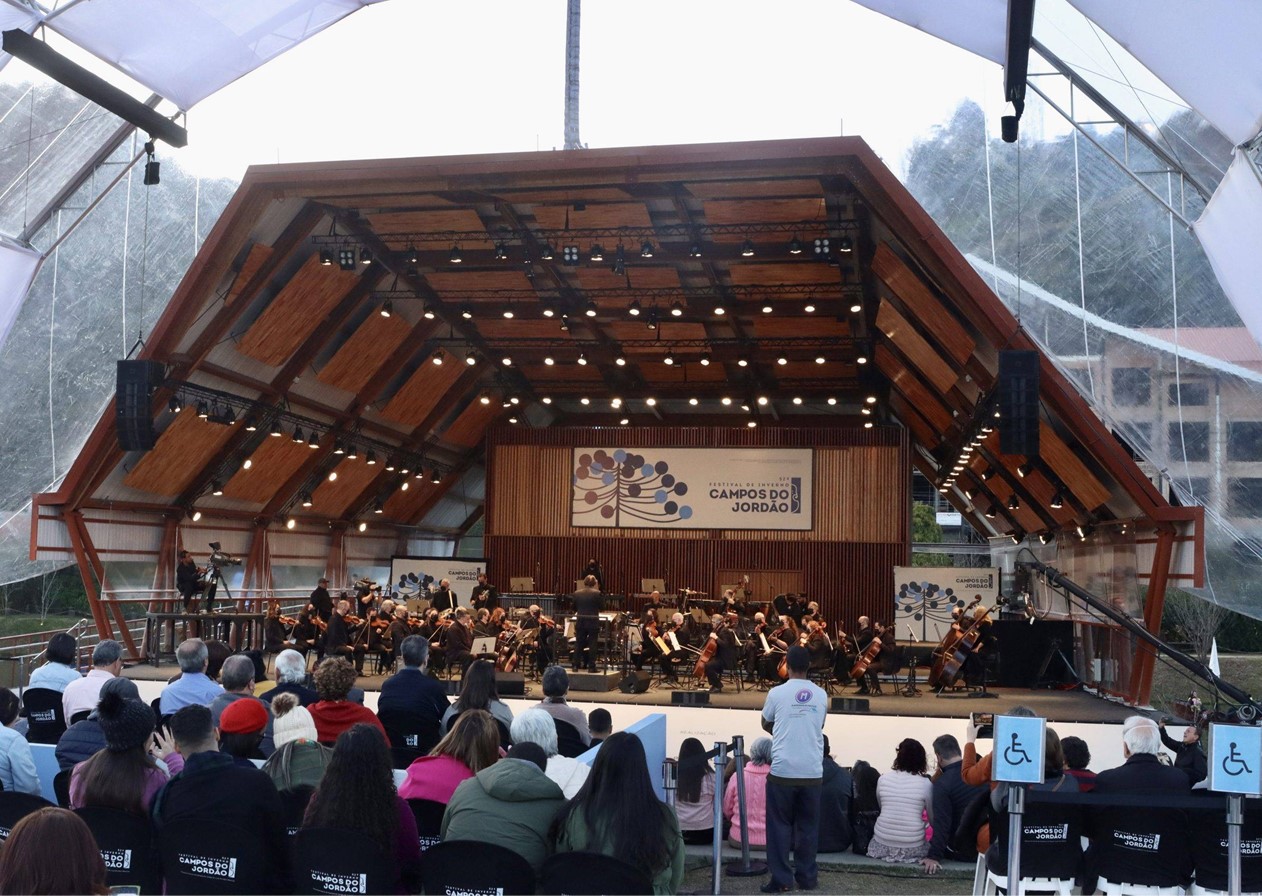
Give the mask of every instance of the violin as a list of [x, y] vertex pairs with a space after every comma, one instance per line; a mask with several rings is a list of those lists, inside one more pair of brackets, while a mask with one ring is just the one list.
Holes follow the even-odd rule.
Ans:
[[348, 626], [357, 626], [362, 625], [363, 621], [360, 617], [351, 614], [347, 614], [343, 618], [344, 623]]
[[313, 614], [309, 616], [310, 623], [318, 630], [322, 632], [327, 631], [327, 622], [318, 615]]
[[389, 618], [379, 616], [371, 621], [370, 625], [375, 630], [383, 631], [389, 628], [391, 621]]
[[[787, 680], [788, 676], [787, 657], [787, 649], [779, 664], [777, 670], [778, 677], [782, 680]], [[808, 638], [808, 634], [804, 633], [799, 636], [799, 646], [806, 646]]]
[[296, 618], [288, 616], [282, 615], [278, 617], [278, 621], [283, 625], [289, 626], [293, 626], [297, 625], [298, 621]]

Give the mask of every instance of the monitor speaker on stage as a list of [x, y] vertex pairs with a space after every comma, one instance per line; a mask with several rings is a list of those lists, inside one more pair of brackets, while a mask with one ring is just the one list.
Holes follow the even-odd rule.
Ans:
[[1036, 457], [1039, 452], [1039, 355], [1038, 351], [1007, 350], [999, 352], [999, 373], [998, 380], [1000, 453]]
[[517, 672], [506, 672], [500, 671], [495, 673], [495, 685], [496, 693], [500, 696], [524, 696], [526, 692], [524, 674]]
[[151, 400], [153, 393], [164, 379], [164, 368], [160, 362], [145, 360], [121, 360], [117, 362], [116, 387], [116, 428], [119, 447], [124, 451], [149, 451], [155, 446], [156, 434], [153, 425]]
[[642, 694], [648, 691], [651, 681], [651, 674], [648, 672], [631, 670], [623, 679], [619, 685], [620, 691], [627, 694]]

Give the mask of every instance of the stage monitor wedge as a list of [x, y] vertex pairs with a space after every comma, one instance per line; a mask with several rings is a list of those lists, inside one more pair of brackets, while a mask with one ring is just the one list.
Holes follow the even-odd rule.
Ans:
[[163, 382], [164, 368], [160, 362], [145, 360], [119, 360], [117, 365], [115, 407], [116, 411], [116, 429], [119, 448], [124, 451], [147, 451], [152, 449], [156, 442], [151, 403], [154, 390]]

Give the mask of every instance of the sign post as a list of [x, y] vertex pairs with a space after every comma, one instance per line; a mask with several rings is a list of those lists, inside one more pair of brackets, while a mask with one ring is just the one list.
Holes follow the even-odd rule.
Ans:
[[1240, 848], [1243, 819], [1243, 795], [1262, 795], [1262, 763], [1258, 757], [1262, 755], [1262, 728], [1247, 726], [1212, 723], [1210, 727], [1210, 748], [1208, 786], [1211, 791], [1227, 794], [1228, 866], [1228, 891], [1239, 894], [1241, 886]]
[[996, 716], [994, 726], [994, 745], [992, 755], [992, 780], [1008, 783], [1008, 869], [1007, 892], [1011, 894], [1019, 893], [1021, 849], [1025, 790], [1025, 785], [1042, 783], [1044, 779], [1045, 749], [1045, 719], [1034, 717]]

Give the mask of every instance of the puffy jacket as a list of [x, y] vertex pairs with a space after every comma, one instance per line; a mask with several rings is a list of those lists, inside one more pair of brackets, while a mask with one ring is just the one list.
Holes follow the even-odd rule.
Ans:
[[58, 762], [59, 770], [64, 771], [85, 760], [107, 746], [103, 731], [97, 718], [91, 716], [70, 726], [62, 736], [55, 747], [55, 756]]
[[460, 784], [474, 775], [464, 763], [452, 756], [441, 755], [439, 756], [424, 756], [412, 761], [406, 772], [406, 777], [398, 789], [399, 795], [405, 799], [424, 799], [447, 804]]
[[882, 775], [877, 784], [877, 793], [881, 809], [875, 825], [874, 838], [889, 847], [896, 849], [909, 849], [924, 845], [926, 832], [924, 813], [928, 813], [932, 824], [932, 782], [926, 777], [896, 770]]
[[824, 757], [818, 835], [818, 851], [823, 852], [840, 852], [850, 848], [852, 840], [851, 813], [853, 784], [851, 774], [840, 766], [830, 757]]
[[497, 843], [522, 855], [538, 873], [549, 853], [548, 829], [565, 800], [560, 787], [531, 762], [510, 758], [501, 760], [458, 786], [448, 804], [441, 826], [442, 840], [468, 840]]
[[[751, 763], [744, 765], [746, 806], [746, 816], [749, 829], [748, 843], [753, 847], [766, 848], [766, 790], [767, 778], [771, 769], [771, 765], [756, 765]], [[741, 832], [738, 802], [737, 780], [734, 774], [727, 782], [723, 803], [724, 814], [731, 823], [729, 838], [735, 842], [740, 842]]]

